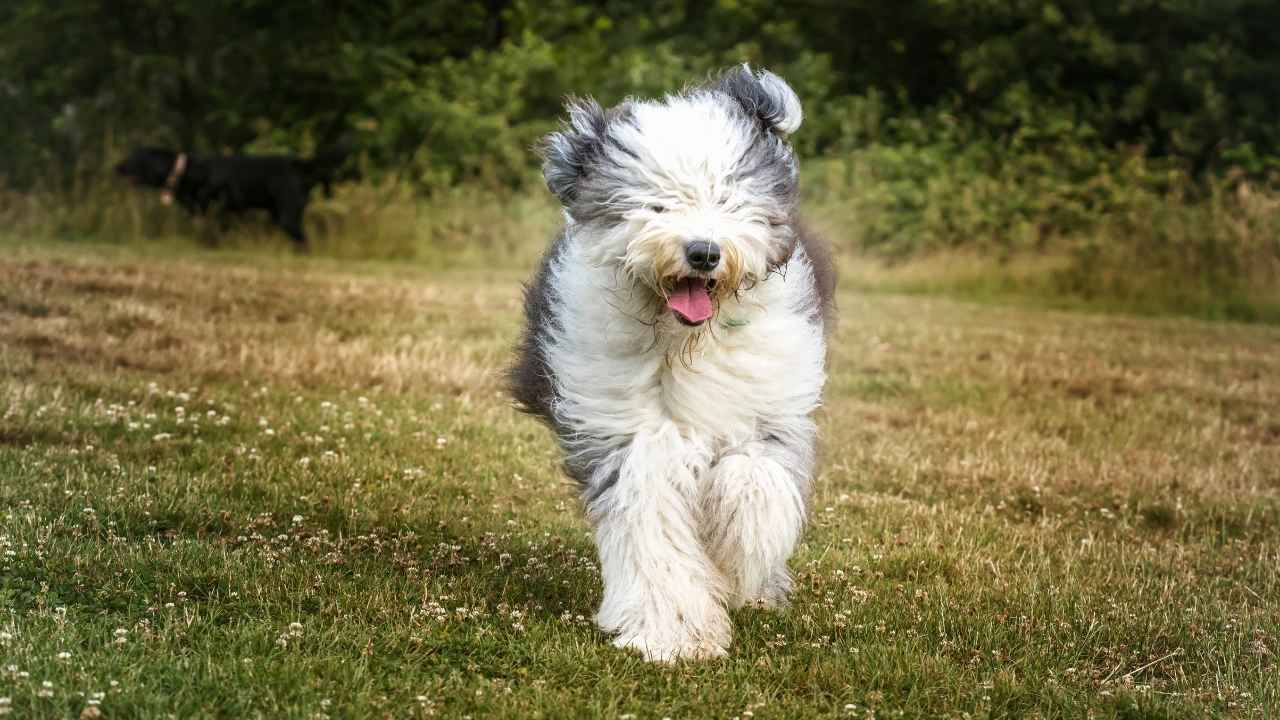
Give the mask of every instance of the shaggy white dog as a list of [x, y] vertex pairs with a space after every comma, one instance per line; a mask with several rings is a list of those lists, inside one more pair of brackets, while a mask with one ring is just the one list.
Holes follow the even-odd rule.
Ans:
[[815, 427], [809, 415], [818, 407], [825, 378], [825, 335], [831, 319], [834, 277], [826, 248], [801, 230], [797, 218], [798, 168], [787, 137], [799, 128], [803, 116], [798, 98], [782, 78], [741, 65], [697, 87], [655, 101], [629, 100], [606, 111], [591, 99], [570, 101], [568, 123], [544, 143], [546, 184], [565, 206], [565, 228], [549, 249], [526, 295], [527, 326], [510, 379], [516, 401], [551, 425], [564, 449], [566, 472], [579, 483], [599, 554], [605, 592], [596, 620], [620, 647], [636, 648], [649, 660], [720, 657], [732, 640], [728, 609], [750, 603], [774, 608], [785, 604], [791, 583], [787, 565], [804, 525], [814, 454]]

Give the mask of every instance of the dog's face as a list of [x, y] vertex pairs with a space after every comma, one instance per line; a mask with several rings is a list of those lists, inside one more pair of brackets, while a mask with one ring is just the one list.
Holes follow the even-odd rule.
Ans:
[[129, 156], [115, 166], [115, 171], [126, 178], [132, 183], [156, 187], [163, 187], [172, 171], [176, 156], [174, 152], [156, 148], [144, 148], [136, 148]]
[[802, 115], [799, 99], [778, 76], [740, 66], [697, 88], [656, 101], [630, 100], [606, 111], [592, 100], [571, 101], [567, 126], [547, 138], [543, 148], [546, 183], [563, 204], [578, 233], [587, 239], [591, 263], [614, 267], [635, 284], [651, 290], [659, 312], [667, 312], [684, 325], [699, 326], [713, 315], [721, 297], [746, 289], [789, 259], [796, 243], [794, 220], [798, 190], [798, 165], [786, 137], [800, 126]]

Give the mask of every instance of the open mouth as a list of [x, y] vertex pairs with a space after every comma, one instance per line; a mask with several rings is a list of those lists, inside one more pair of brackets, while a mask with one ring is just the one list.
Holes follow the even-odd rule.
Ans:
[[714, 306], [711, 295], [717, 280], [699, 277], [686, 277], [677, 281], [667, 297], [667, 306], [673, 313], [678, 321], [687, 326], [699, 326], [714, 314]]

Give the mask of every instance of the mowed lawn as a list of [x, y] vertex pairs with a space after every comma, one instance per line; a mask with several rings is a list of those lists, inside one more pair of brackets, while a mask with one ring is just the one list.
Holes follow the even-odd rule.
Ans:
[[731, 656], [714, 663], [652, 666], [610, 646], [591, 623], [601, 583], [590, 538], [547, 431], [512, 410], [498, 378], [518, 329], [521, 269], [449, 271], [213, 252], [163, 252], [6, 241], [0, 253], [0, 713], [16, 718], [572, 718], [1084, 718], [1279, 717], [1280, 709], [1280, 328], [1051, 312], [843, 290], [822, 427], [823, 448], [810, 526], [793, 563], [798, 588], [789, 612], [737, 611]]

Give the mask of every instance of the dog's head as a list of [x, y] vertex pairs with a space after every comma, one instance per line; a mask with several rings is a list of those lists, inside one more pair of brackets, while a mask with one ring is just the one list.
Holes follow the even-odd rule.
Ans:
[[590, 259], [595, 264], [615, 267], [636, 284], [647, 287], [674, 317], [685, 325], [700, 325], [713, 315], [720, 298], [750, 287], [789, 259], [797, 242], [794, 221], [798, 192], [798, 163], [786, 137], [801, 125], [802, 111], [796, 93], [779, 77], [766, 71], [754, 72], [744, 65], [726, 71], [708, 83], [656, 101], [628, 100], [607, 111], [592, 99], [569, 101], [568, 120], [561, 130], [546, 137], [542, 148], [546, 181], [589, 246]]
[[129, 156], [115, 166], [115, 171], [135, 184], [157, 187], [164, 187], [169, 176], [173, 169], [177, 155], [174, 151], [151, 147], [142, 147], [132, 151]]

